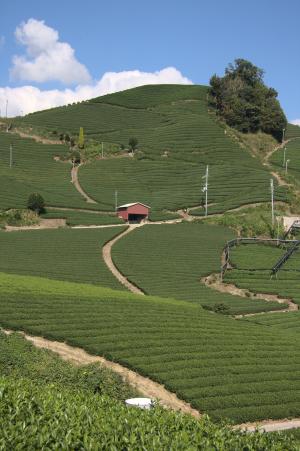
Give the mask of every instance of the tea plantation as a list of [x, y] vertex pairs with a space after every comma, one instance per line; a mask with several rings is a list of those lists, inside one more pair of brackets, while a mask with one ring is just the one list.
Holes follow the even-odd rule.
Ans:
[[[300, 180], [300, 139], [296, 138], [289, 142], [286, 146], [286, 160], [288, 160], [288, 175], [293, 176], [298, 183]], [[282, 148], [276, 152], [272, 155], [271, 161], [274, 166], [278, 170], [285, 171], [284, 158], [284, 152]]]
[[6, 301], [0, 303], [1, 326], [26, 331], [85, 348], [88, 352], [101, 355], [130, 367], [162, 383], [202, 412], [207, 412], [214, 419], [231, 418], [235, 423], [266, 418], [282, 418], [299, 415], [300, 397], [299, 375], [300, 369], [299, 359], [300, 355], [299, 340], [294, 334], [239, 321], [205, 311], [194, 303], [141, 296], [95, 286], [12, 275], [0, 274], [1, 297]]
[[[112, 211], [114, 207], [114, 193], [117, 189], [120, 204], [138, 200], [150, 205], [154, 211], [174, 210], [188, 206], [200, 205], [203, 199], [202, 186], [206, 164], [210, 164], [210, 177], [209, 202], [215, 204], [214, 211], [222, 211], [249, 203], [269, 200], [269, 181], [270, 175], [264, 166], [243, 149], [227, 135], [224, 129], [208, 111], [206, 86], [155, 85], [142, 87], [93, 99], [76, 105], [49, 110], [28, 115], [20, 121], [21, 125], [34, 125], [56, 133], [68, 131], [76, 136], [81, 125], [84, 129], [87, 137], [106, 142], [126, 146], [131, 136], [136, 136], [139, 142], [138, 150], [134, 158], [115, 158], [93, 161], [79, 169], [79, 177], [81, 184], [87, 193], [98, 201], [98, 208]], [[286, 197], [284, 189], [280, 186], [276, 191], [276, 198], [283, 201]]]
[[281, 433], [270, 435], [257, 433], [253, 434], [234, 432], [228, 427], [215, 425], [206, 417], [198, 420], [157, 407], [151, 411], [139, 411], [127, 408], [122, 404], [107, 397], [88, 393], [83, 390], [74, 390], [58, 387], [54, 384], [46, 384], [41, 387], [25, 379], [17, 380], [0, 377], [0, 413], [1, 417], [0, 432], [0, 449], [45, 449], [49, 450], [66, 449], [105, 450], [162, 449], [182, 450], [187, 449], [220, 449], [227, 451], [234, 449], [251, 449], [261, 451], [267, 449], [271, 451], [295, 451], [299, 449], [298, 439]]
[[296, 138], [300, 138], [300, 126], [292, 124], [288, 124], [286, 132], [286, 138], [289, 139]]
[[[231, 251], [231, 260], [235, 268], [227, 272], [225, 281], [232, 282], [242, 288], [247, 288], [255, 292], [261, 292], [274, 294], [291, 299], [300, 306], [300, 252], [296, 251], [278, 273], [276, 277], [270, 278], [270, 269], [283, 254], [284, 250], [267, 246], [255, 245], [243, 245], [236, 248]], [[299, 336], [300, 326], [300, 310], [295, 312], [270, 314], [255, 316], [251, 318], [247, 318], [247, 321], [253, 321], [268, 326], [276, 326], [288, 331], [297, 333]]]
[[[83, 208], [86, 208], [86, 203], [70, 182], [71, 178], [71, 165], [67, 163], [62, 163], [54, 160], [54, 157], [66, 152], [66, 147], [59, 145], [51, 145], [38, 143], [31, 139], [20, 138], [18, 135], [0, 131], [0, 209], [19, 208], [26, 208], [29, 195], [34, 192], [38, 192], [44, 197], [46, 204], [55, 206]], [[13, 144], [13, 164], [10, 169], [10, 145]], [[94, 208], [96, 204], [87, 204]]]
[[220, 271], [221, 255], [224, 244], [235, 235], [226, 227], [194, 223], [183, 223], [171, 225], [147, 225], [134, 231], [115, 244], [113, 248], [113, 258], [118, 268], [135, 284], [141, 288], [148, 294], [177, 298], [193, 302], [212, 309], [218, 304], [223, 304], [227, 306], [229, 314], [251, 313], [284, 308], [286, 306], [276, 303], [250, 299], [218, 292], [213, 289], [207, 287], [201, 282], [201, 278], [211, 273]]
[[6, 233], [0, 231], [0, 271], [8, 273], [39, 276], [56, 279], [97, 284], [119, 289], [123, 288], [107, 268], [102, 258], [102, 245], [125, 229], [121, 227], [111, 228], [82, 230], [71, 229], [22, 231]]

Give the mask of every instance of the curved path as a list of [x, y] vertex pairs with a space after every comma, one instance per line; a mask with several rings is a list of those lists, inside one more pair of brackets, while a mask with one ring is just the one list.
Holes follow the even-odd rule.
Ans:
[[[95, 363], [99, 363], [115, 372], [121, 376], [123, 380], [138, 390], [143, 395], [150, 398], [159, 400], [161, 405], [176, 410], [193, 415], [195, 417], [200, 417], [200, 413], [184, 401], [180, 400], [175, 394], [165, 389], [163, 385], [157, 383], [117, 363], [109, 361], [102, 357], [89, 354], [83, 349], [71, 346], [65, 343], [49, 340], [41, 337], [29, 335], [21, 332], [25, 339], [29, 341], [36, 347], [50, 350], [58, 354], [63, 359], [79, 365]], [[9, 334], [13, 331], [8, 330], [4, 330], [5, 334]]]
[[80, 165], [77, 166], [73, 166], [71, 172], [71, 180], [77, 190], [85, 199], [87, 203], [91, 203], [96, 204], [98, 203], [93, 199], [84, 191], [79, 182], [78, 177], [78, 172]]
[[111, 250], [113, 245], [119, 240], [131, 232], [138, 227], [142, 226], [143, 224], [128, 225], [130, 226], [122, 233], [121, 233], [105, 244], [102, 249], [102, 253], [103, 259], [106, 264], [108, 268], [121, 284], [125, 286], [127, 289], [133, 293], [138, 294], [144, 295], [143, 291], [133, 284], [118, 270], [113, 261], [111, 255]]
[[[65, 343], [49, 340], [42, 337], [33, 336], [20, 332], [26, 340], [30, 341], [35, 347], [46, 349], [56, 353], [63, 359], [77, 365], [84, 365], [94, 363], [99, 363], [120, 375], [122, 379], [137, 390], [143, 395], [152, 399], [157, 399], [162, 406], [191, 415], [197, 418], [201, 416], [200, 412], [192, 408], [190, 404], [180, 399], [173, 393], [166, 390], [164, 386], [153, 381], [117, 363], [109, 361], [102, 357], [89, 354], [83, 349], [71, 346]], [[247, 423], [233, 426], [233, 429], [241, 429], [252, 433], [258, 429], [267, 432], [271, 432], [291, 429], [300, 427], [300, 418], [293, 419], [269, 420], [253, 423]], [[4, 333], [9, 334], [15, 331], [1, 329]]]
[[209, 276], [201, 278], [201, 282], [205, 284], [208, 287], [222, 293], [228, 293], [232, 295], [246, 298], [249, 300], [250, 298], [263, 300], [267, 302], [276, 302], [280, 304], [287, 304], [288, 307], [286, 309], [282, 309], [239, 315], [233, 316], [236, 318], [240, 318], [265, 314], [276, 313], [281, 313], [295, 311], [299, 311], [299, 306], [294, 303], [292, 299], [284, 298], [278, 297], [280, 296], [264, 293], [259, 293], [253, 292], [248, 289], [242, 289], [238, 287], [232, 283], [225, 283], [221, 281], [220, 274], [210, 274]]
[[46, 138], [41, 137], [41, 136], [24, 132], [16, 128], [9, 131], [9, 133], [16, 134], [23, 138], [33, 139], [35, 141], [39, 143], [46, 144], [51, 144], [60, 145], [64, 144], [62, 141], [58, 140], [53, 140]]

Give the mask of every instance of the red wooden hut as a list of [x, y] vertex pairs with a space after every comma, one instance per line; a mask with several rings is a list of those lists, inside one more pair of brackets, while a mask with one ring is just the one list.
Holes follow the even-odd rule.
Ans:
[[150, 207], [146, 205], [139, 202], [134, 202], [136, 203], [130, 203], [122, 205], [118, 207], [117, 208], [117, 216], [120, 218], [124, 219], [126, 221], [134, 221], [139, 222], [144, 219], [147, 219], [149, 215]]

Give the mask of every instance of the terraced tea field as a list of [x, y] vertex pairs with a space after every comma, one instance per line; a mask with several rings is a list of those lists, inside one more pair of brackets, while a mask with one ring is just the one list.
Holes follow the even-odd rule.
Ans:
[[[80, 168], [79, 175], [80, 182], [86, 192], [99, 203], [99, 208], [112, 211], [114, 207], [114, 193], [117, 189], [119, 204], [135, 201], [140, 201], [150, 205], [153, 211], [172, 210], [202, 204], [203, 197], [202, 188], [206, 164], [210, 164], [209, 202], [214, 204], [214, 211], [224, 211], [244, 204], [269, 200], [268, 188], [270, 175], [266, 169], [244, 149], [226, 135], [224, 129], [207, 110], [207, 88], [203, 86], [156, 85], [142, 87], [98, 98], [76, 105], [54, 109], [29, 115], [20, 121], [24, 125], [42, 126], [48, 130], [77, 134], [80, 126], [84, 127], [87, 136], [104, 142], [127, 145], [130, 136], [136, 136], [139, 142], [139, 149], [134, 158], [114, 158], [106, 160], [97, 160]], [[286, 196], [283, 187], [276, 189], [276, 200], [284, 200]]]
[[[299, 184], [300, 180], [300, 137], [289, 142], [286, 146], [286, 160], [288, 160], [288, 176], [292, 175]], [[286, 171], [283, 163], [284, 161], [284, 150], [280, 149], [273, 154], [271, 159], [271, 163], [277, 168], [282, 171]]]
[[[66, 147], [61, 145], [51, 145], [38, 143], [31, 139], [27, 139], [21, 138], [17, 135], [0, 131], [0, 209], [19, 208], [26, 208], [29, 195], [34, 192], [38, 192], [44, 197], [46, 204], [56, 206], [81, 207], [86, 208], [86, 203], [70, 182], [71, 178], [70, 172], [71, 168], [70, 164], [66, 164], [55, 161], [54, 157], [66, 152]], [[13, 144], [13, 165], [10, 170], [10, 144]]]
[[233, 233], [226, 227], [194, 223], [183, 223], [171, 225], [148, 225], [137, 229], [117, 242], [112, 249], [114, 262], [122, 273], [126, 275], [130, 280], [148, 294], [161, 296], [172, 297], [185, 300], [212, 308], [219, 303], [225, 304], [229, 309], [228, 313], [233, 314], [250, 313], [285, 308], [277, 303], [250, 299], [217, 292], [201, 283], [201, 278], [211, 273], [220, 271], [221, 259], [221, 254], [224, 244], [233, 237]]
[[300, 138], [300, 126], [292, 124], [288, 124], [286, 132], [286, 139], [296, 138]]
[[0, 271], [8, 273], [46, 277], [50, 279], [55, 279], [96, 284], [119, 289], [123, 288], [107, 268], [102, 258], [102, 246], [110, 239], [122, 231], [123, 227], [83, 230], [70, 229], [42, 230], [10, 232], [0, 232]]
[[299, 339], [288, 332], [239, 321], [205, 311], [194, 303], [134, 295], [94, 286], [11, 275], [0, 274], [1, 298], [6, 302], [0, 302], [0, 319], [3, 327], [25, 330], [34, 335], [40, 335], [81, 347], [94, 354], [103, 355], [134, 369], [158, 381], [203, 412], [208, 412], [214, 419], [229, 418], [237, 422], [267, 418], [299, 417], [300, 395], [299, 375], [300, 371], [300, 354]]
[[[241, 288], [247, 288], [254, 292], [259, 292], [275, 294], [291, 299], [300, 306], [300, 251], [296, 251], [278, 273], [276, 277], [270, 278], [270, 269], [283, 254], [283, 250], [267, 246], [255, 245], [243, 245], [231, 250], [231, 261], [236, 269], [231, 270], [226, 273], [225, 281], [234, 283]], [[300, 311], [296, 312], [269, 314], [247, 318], [247, 320], [252, 321], [268, 326], [276, 326], [288, 331], [300, 333]]]

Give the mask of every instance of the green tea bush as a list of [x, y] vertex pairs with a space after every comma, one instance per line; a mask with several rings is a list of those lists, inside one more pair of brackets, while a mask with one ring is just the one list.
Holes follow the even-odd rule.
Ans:
[[149, 411], [130, 408], [109, 398], [96, 395], [90, 395], [80, 390], [76, 392], [69, 389], [60, 389], [54, 384], [41, 387], [23, 379], [17, 381], [1, 377], [0, 382], [0, 449], [47, 449], [51, 450], [66, 449], [103, 450], [170, 449], [174, 450], [197, 449], [209, 450], [213, 449], [228, 450], [279, 451], [283, 449], [290, 451], [299, 449], [293, 438], [280, 434], [269, 435], [258, 433], [249, 434], [231, 430], [225, 426], [216, 426], [205, 416], [199, 421], [189, 416], [176, 413], [157, 407]]

